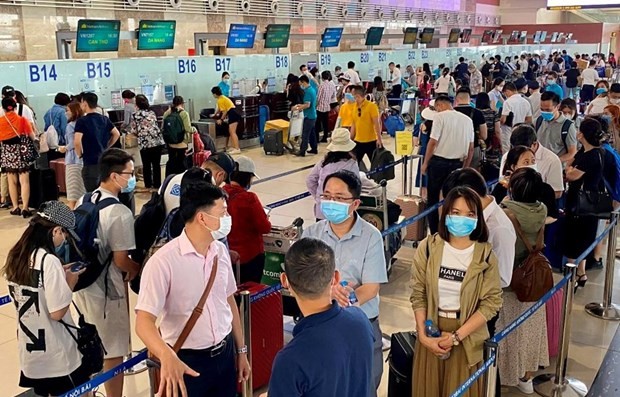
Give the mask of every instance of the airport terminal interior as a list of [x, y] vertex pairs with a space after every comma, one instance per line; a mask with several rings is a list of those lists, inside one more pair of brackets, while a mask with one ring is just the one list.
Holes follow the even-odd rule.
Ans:
[[[0, 0], [0, 84], [4, 99], [21, 92], [31, 110], [35, 135], [49, 141], [45, 116], [59, 94], [96, 93], [99, 109], [121, 133], [124, 149], [134, 155], [138, 182], [134, 195], [136, 216], [155, 191], [145, 184], [139, 147], [130, 145], [123, 119], [136, 94], [145, 97], [163, 132], [164, 114], [180, 96], [196, 137], [235, 158], [241, 155], [253, 160], [257, 177], [250, 189], [269, 210], [274, 244], [292, 244], [300, 235], [282, 237], [285, 227], [298, 232], [317, 222], [314, 198], [308, 197], [306, 181], [316, 163], [324, 160], [335, 126], [345, 127], [340, 106], [351, 100], [345, 92], [347, 86], [360, 86], [367, 99], [381, 107], [378, 121], [383, 147], [395, 155], [382, 165], [395, 172], [379, 195], [364, 203], [360, 215], [382, 231], [388, 228], [386, 199], [400, 204], [415, 197], [415, 209], [403, 206], [396, 225], [423, 212], [426, 194], [419, 186], [423, 156], [419, 156], [420, 125], [427, 121], [424, 110], [439, 114], [430, 99], [455, 100], [475, 74], [482, 76], [475, 93], [466, 88], [475, 108], [477, 93], [487, 92], [499, 101], [490, 105], [498, 119], [486, 124], [512, 133], [501, 107], [510, 86], [527, 97], [557, 86], [560, 100], [572, 99], [576, 124], [597, 113], [591, 111], [595, 93], [612, 106], [620, 94], [620, 68], [613, 53], [620, 53], [620, 2], [609, 0], [51, 0]], [[609, 304], [620, 300], [620, 278], [614, 253], [605, 234], [601, 239], [602, 266], [587, 270], [587, 285], [573, 290], [574, 279], [565, 284], [566, 299], [555, 295], [555, 310], [544, 304], [537, 309], [557, 316], [547, 355], [549, 364], [524, 374], [534, 381], [518, 379], [519, 386], [500, 385], [497, 393], [482, 369], [479, 394], [451, 391], [445, 396], [581, 396], [620, 396], [617, 374], [620, 370], [620, 310]], [[397, 373], [391, 359], [392, 335], [417, 329], [411, 302], [413, 258], [421, 238], [405, 238], [409, 229], [401, 230], [397, 239], [386, 238], [388, 281], [380, 286], [379, 322], [383, 336], [383, 374], [377, 390], [378, 397], [411, 397], [411, 384], [425, 380]], [[19, 319], [4, 276], [0, 281], [0, 397], [35, 396], [33, 389], [20, 386]], [[307, 79], [325, 118], [317, 154], [304, 148], [306, 110], [290, 102], [290, 87]], [[57, 160], [33, 161], [31, 173], [53, 175], [52, 179], [29, 180], [40, 198], [53, 185], [59, 201], [67, 203], [67, 180]], [[29, 224], [28, 216], [13, 216], [10, 208], [0, 210], [0, 266], [4, 266], [8, 254]], [[148, 372], [134, 370], [126, 372], [123, 397], [145, 397], [154, 395]], [[481, 174], [485, 165], [493, 164], [497, 177], [485, 179], [493, 187], [497, 182], [501, 155], [507, 153], [498, 129], [497, 153], [485, 141], [482, 149], [490, 158], [479, 161]], [[130, 335], [117, 335], [129, 339], [135, 355], [146, 347], [135, 331], [137, 294], [129, 291]], [[546, 389], [539, 375], [554, 374], [561, 361], [567, 383]], [[223, 109], [214, 92], [230, 99], [229, 118], [221, 125], [212, 117]], [[282, 322], [284, 344], [291, 342], [296, 319], [284, 314]], [[547, 122], [540, 100], [525, 119], [528, 123]], [[615, 107], [615, 142], [610, 152], [620, 148], [620, 105]], [[263, 396], [269, 389], [265, 380], [242, 396]], [[603, 301], [603, 317], [586, 312], [586, 304]], [[171, 151], [164, 151], [159, 170], [164, 180]], [[210, 152], [191, 155], [186, 159], [199, 167]], [[597, 76], [590, 85], [582, 71], [595, 67]], [[236, 117], [235, 142], [225, 124]], [[334, 84], [333, 94], [326, 100], [322, 84]], [[571, 87], [569, 69], [579, 69], [580, 76]], [[270, 271], [265, 270], [263, 284], [277, 284]], [[375, 169], [367, 157], [360, 166], [361, 171]], [[104, 385], [96, 386], [94, 396], [107, 396]], [[553, 272], [554, 284], [563, 281], [561, 270]], [[597, 235], [611, 233], [600, 224]], [[357, 102], [357, 118], [362, 118], [361, 102]], [[441, 80], [451, 81], [442, 92]], [[562, 312], [569, 314], [562, 328]], [[565, 106], [554, 103], [561, 115]], [[407, 382], [408, 394], [398, 382]], [[601, 80], [608, 86], [599, 92]]]

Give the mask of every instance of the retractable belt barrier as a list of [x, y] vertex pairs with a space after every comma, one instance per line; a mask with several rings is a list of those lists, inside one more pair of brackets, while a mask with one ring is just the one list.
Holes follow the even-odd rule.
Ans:
[[4, 296], [0, 297], [0, 306], [7, 304], [11, 302], [11, 299], [9, 295]]
[[468, 390], [475, 381], [479, 378], [488, 370], [490, 366], [492, 366], [497, 356], [493, 355], [488, 359], [487, 359], [481, 367], [468, 379], [454, 392], [449, 397], [459, 397]]

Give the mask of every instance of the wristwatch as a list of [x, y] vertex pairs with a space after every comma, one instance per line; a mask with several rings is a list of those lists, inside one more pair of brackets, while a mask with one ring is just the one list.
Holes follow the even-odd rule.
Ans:
[[451, 337], [452, 335], [452, 341], [454, 346], [458, 346], [461, 342], [461, 340], [459, 336], [457, 331], [453, 331]]
[[248, 350], [248, 349], [247, 345], [245, 345], [237, 349], [237, 354], [247, 354]]

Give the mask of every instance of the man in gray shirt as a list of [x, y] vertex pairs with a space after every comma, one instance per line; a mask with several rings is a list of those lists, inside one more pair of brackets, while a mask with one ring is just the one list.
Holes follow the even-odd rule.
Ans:
[[535, 122], [535, 127], [537, 131], [538, 140], [541, 145], [551, 151], [559, 157], [562, 163], [565, 163], [573, 158], [577, 150], [576, 128], [574, 123], [563, 115], [559, 110], [560, 99], [556, 93], [546, 91], [542, 94], [540, 103], [541, 115]]
[[[334, 250], [336, 261], [336, 269], [340, 272], [341, 280], [347, 281], [349, 286], [354, 289], [360, 307], [370, 321], [374, 336], [373, 359], [373, 377], [375, 388], [379, 387], [383, 371], [382, 336], [378, 318], [379, 314], [379, 296], [380, 284], [388, 282], [384, 251], [384, 244], [379, 230], [358, 216], [356, 211], [360, 204], [361, 182], [358, 176], [349, 171], [343, 170], [330, 175], [325, 180], [320, 204], [322, 212], [326, 219], [311, 226], [304, 231], [303, 236], [321, 240]], [[332, 298], [342, 306], [349, 306], [349, 291], [339, 285], [332, 288]]]

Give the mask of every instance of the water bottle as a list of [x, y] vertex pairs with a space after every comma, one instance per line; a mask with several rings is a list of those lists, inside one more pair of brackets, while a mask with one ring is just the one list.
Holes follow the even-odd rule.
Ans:
[[359, 302], [354, 289], [353, 288], [349, 286], [347, 281], [341, 281], [341, 286], [345, 288], [348, 292], [349, 298], [349, 304], [352, 306], [359, 306]]
[[[431, 319], [427, 319], [425, 322], [425, 332], [426, 336], [430, 337], [435, 338], [441, 337], [441, 332]], [[440, 357], [440, 359], [445, 360], [449, 358], [450, 356], [450, 352], [449, 352], [444, 355]]]

